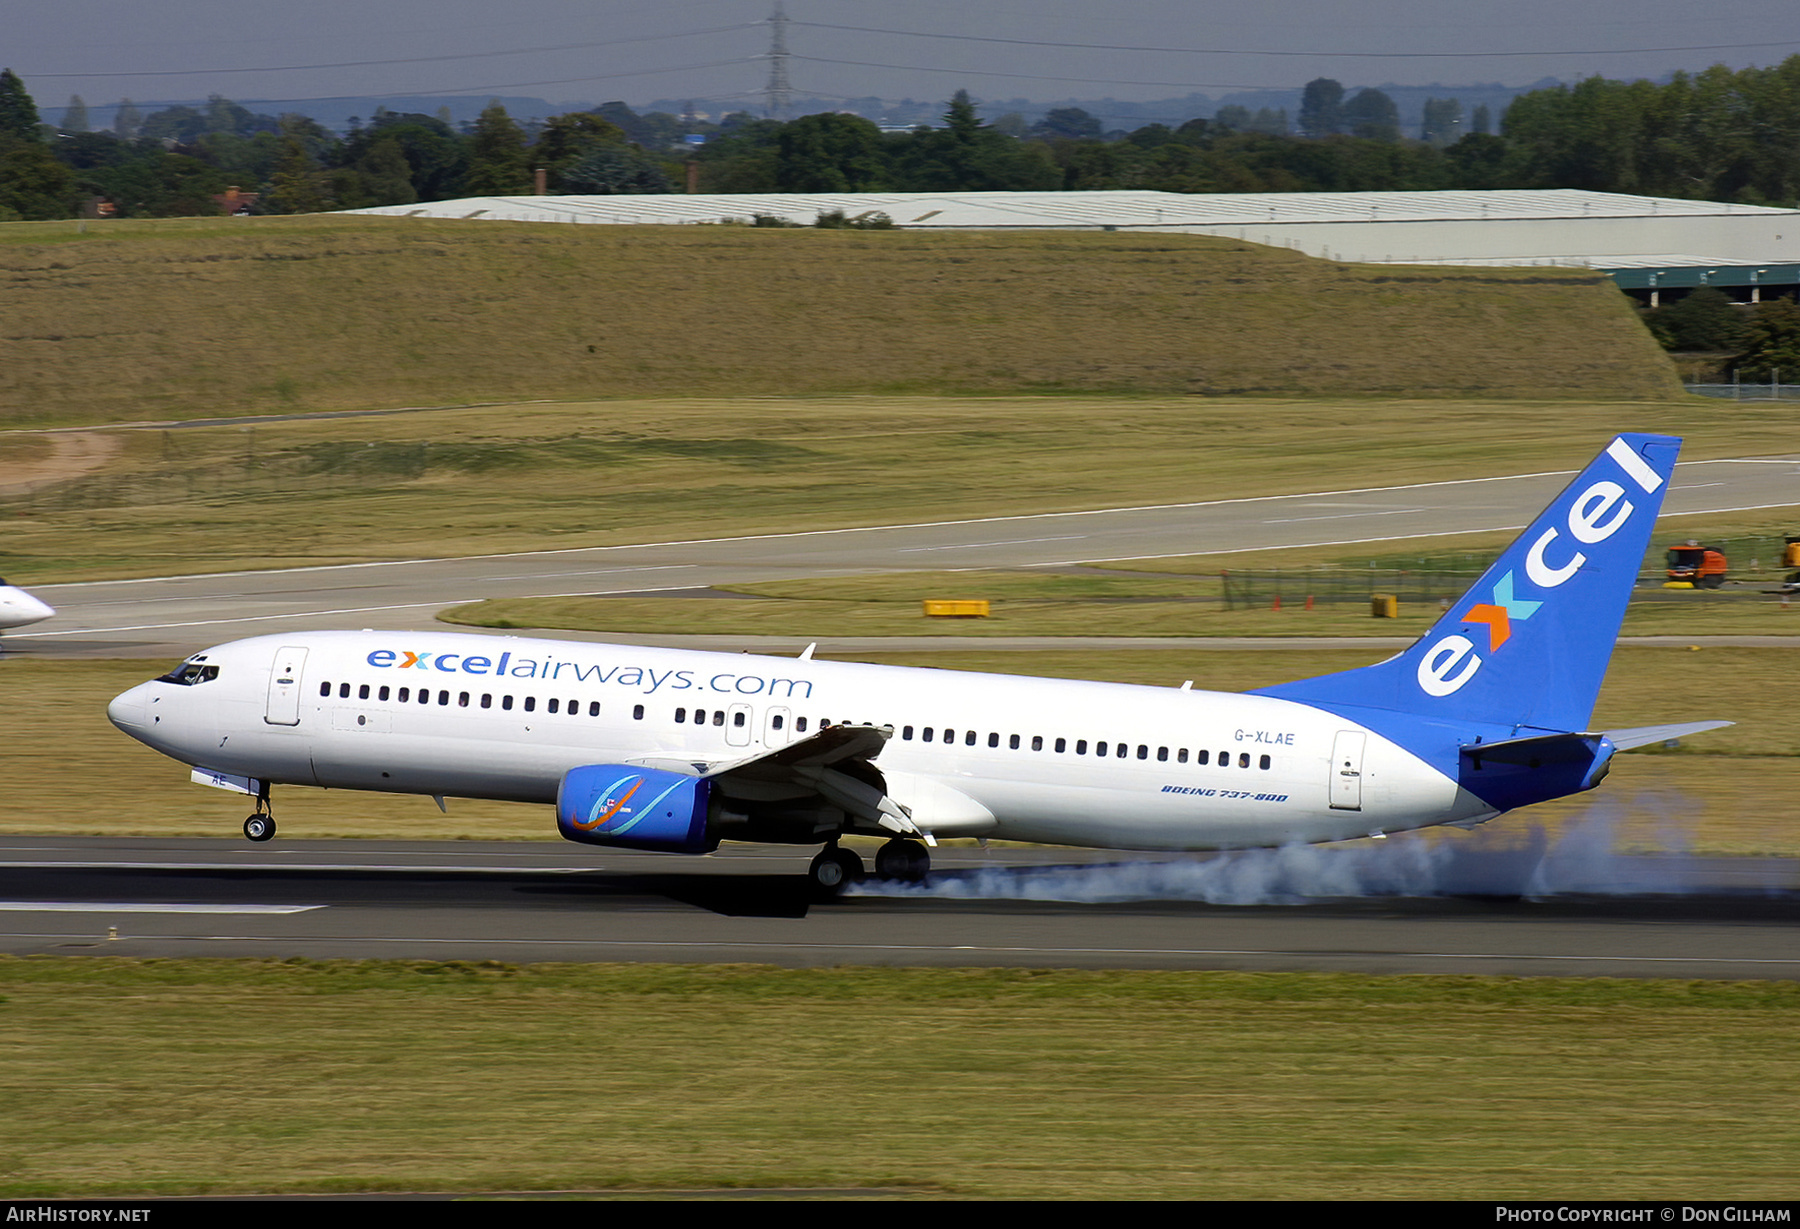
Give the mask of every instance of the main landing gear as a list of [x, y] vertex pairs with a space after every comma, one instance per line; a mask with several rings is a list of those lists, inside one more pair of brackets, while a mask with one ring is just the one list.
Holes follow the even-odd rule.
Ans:
[[881, 846], [876, 855], [876, 872], [879, 878], [911, 883], [923, 882], [929, 871], [930, 861], [928, 849], [918, 841], [896, 838]]
[[[859, 854], [834, 844], [825, 847], [813, 860], [809, 869], [809, 878], [815, 894], [820, 899], [834, 899], [848, 886], [864, 877], [864, 866]], [[876, 853], [875, 868], [878, 878], [910, 883], [922, 882], [930, 871], [929, 851], [919, 842], [908, 839], [893, 839], [881, 846]]]
[[243, 825], [243, 831], [246, 838], [253, 842], [265, 842], [275, 837], [276, 825], [270, 806], [268, 790], [265, 785], [264, 791], [256, 798], [256, 811], [246, 818]]
[[809, 868], [809, 878], [815, 895], [822, 899], [833, 899], [850, 884], [862, 879], [865, 873], [862, 859], [854, 851], [833, 844], [825, 846], [813, 860]]

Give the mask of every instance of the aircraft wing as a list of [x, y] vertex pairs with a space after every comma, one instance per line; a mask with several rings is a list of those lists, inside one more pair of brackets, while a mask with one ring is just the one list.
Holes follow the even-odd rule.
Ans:
[[751, 777], [779, 777], [785, 769], [830, 765], [849, 759], [873, 760], [893, 733], [891, 727], [834, 725], [775, 750], [734, 760], [699, 760], [668, 757], [634, 757], [629, 763], [708, 778], [717, 778], [740, 771]]
[[639, 758], [631, 763], [703, 777], [727, 797], [757, 802], [777, 802], [818, 796], [868, 824], [902, 835], [917, 836], [932, 845], [936, 842], [913, 822], [910, 810], [889, 796], [883, 774], [872, 764], [893, 734], [892, 726], [834, 725], [777, 749], [734, 761], [703, 761]]

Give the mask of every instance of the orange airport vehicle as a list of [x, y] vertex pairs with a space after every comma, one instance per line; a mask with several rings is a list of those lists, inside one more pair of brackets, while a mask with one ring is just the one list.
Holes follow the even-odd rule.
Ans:
[[1723, 553], [1704, 546], [1694, 540], [1671, 546], [1666, 555], [1668, 581], [1664, 587], [1676, 588], [1685, 587], [1715, 589], [1720, 588], [1726, 578], [1727, 560]]
[[[1786, 568], [1800, 568], [1800, 537], [1788, 536], [1785, 540], [1782, 565]], [[1800, 571], [1793, 571], [1788, 576], [1778, 592], [1789, 594], [1800, 591]]]

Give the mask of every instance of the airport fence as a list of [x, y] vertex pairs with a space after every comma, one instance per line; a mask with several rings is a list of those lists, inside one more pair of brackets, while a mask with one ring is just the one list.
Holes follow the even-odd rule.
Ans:
[[1782, 383], [1777, 372], [1776, 377], [1765, 383], [1732, 382], [1728, 383], [1688, 383], [1683, 385], [1689, 393], [1712, 398], [1751, 401], [1773, 401], [1800, 400], [1800, 383]]
[[1267, 609], [1276, 606], [1305, 608], [1313, 605], [1368, 604], [1376, 594], [1392, 595], [1403, 605], [1415, 608], [1421, 605], [1446, 608], [1477, 579], [1481, 571], [1311, 567], [1220, 572], [1221, 603], [1226, 610]]
[[[1353, 568], [1324, 566], [1303, 568], [1224, 571], [1218, 574], [1219, 601], [1225, 610], [1271, 609], [1278, 604], [1285, 609], [1350, 604], [1369, 605], [1377, 595], [1392, 595], [1404, 609], [1447, 608], [1479, 578], [1487, 559], [1463, 567]], [[1702, 539], [1706, 545], [1727, 555], [1729, 590], [1744, 596], [1772, 593], [1795, 569], [1784, 566], [1785, 535], [1768, 534]], [[1659, 534], [1646, 553], [1633, 594], [1633, 601], [1688, 601], [1693, 590], [1665, 590], [1667, 549], [1685, 538]]]

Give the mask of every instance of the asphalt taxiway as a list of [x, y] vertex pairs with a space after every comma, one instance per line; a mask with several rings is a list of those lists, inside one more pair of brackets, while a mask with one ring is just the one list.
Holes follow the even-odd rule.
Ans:
[[[353, 627], [411, 630], [436, 626], [435, 615], [448, 606], [488, 598], [635, 593], [697, 589], [720, 584], [881, 572], [1036, 567], [1190, 554], [1228, 540], [1239, 550], [1382, 541], [1520, 528], [1561, 490], [1572, 474], [1557, 472], [1470, 480], [1168, 505], [444, 559], [420, 559], [267, 571], [35, 586], [33, 592], [59, 610], [56, 618], [6, 636], [7, 651], [32, 656], [182, 656], [211, 644], [263, 633]], [[1800, 458], [1784, 457], [1690, 462], [1679, 464], [1664, 506], [1664, 515], [1690, 515], [1800, 505]]]

